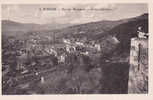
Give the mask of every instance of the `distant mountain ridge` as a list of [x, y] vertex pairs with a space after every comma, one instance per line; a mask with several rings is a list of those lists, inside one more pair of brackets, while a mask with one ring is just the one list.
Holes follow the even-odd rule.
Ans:
[[14, 21], [8, 20], [2, 20], [2, 31], [4, 34], [7, 33], [12, 34], [8, 32], [13, 32], [11, 33], [16, 32], [23, 32], [20, 34], [25, 33], [31, 31], [42, 31], [57, 29], [67, 27], [72, 25], [70, 24], [54, 24], [56, 23], [52, 24], [44, 24], [40, 25], [42, 24], [27, 23], [19, 23]]
[[112, 34], [111, 30], [115, 27], [116, 27], [121, 24], [126, 23], [133, 21], [143, 20], [148, 19], [148, 14], [144, 14], [133, 18], [129, 18], [121, 20], [113, 21], [105, 20], [96, 22], [92, 22], [78, 25], [66, 24], [44, 24], [44, 25], [29, 23], [18, 23], [13, 21], [7, 20], [3, 20], [2, 23], [2, 33], [5, 34], [11, 34], [13, 35], [14, 33], [19, 34], [26, 33], [30, 31], [36, 31], [40, 33], [40, 34], [44, 34], [46, 31], [49, 35], [51, 33], [55, 33], [56, 35], [61, 37], [69, 35], [71, 36], [80, 35], [78, 36], [82, 35], [86, 36], [90, 38], [91, 37], [95, 39], [99, 39], [104, 36], [111, 32]]

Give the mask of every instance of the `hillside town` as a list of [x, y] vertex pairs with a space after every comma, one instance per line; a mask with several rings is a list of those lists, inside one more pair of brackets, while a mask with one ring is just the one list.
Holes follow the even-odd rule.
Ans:
[[[97, 60], [100, 56], [101, 52], [101, 48], [100, 44], [96, 41], [80, 41], [79, 38], [64, 38], [57, 43], [55, 43], [55, 40], [48, 40], [50, 39], [45, 37], [41, 37], [36, 33], [32, 33], [26, 37], [24, 38], [26, 39], [19, 40], [14, 37], [6, 38], [7, 44], [3, 44], [3, 49], [2, 53], [4, 58], [3, 63], [2, 70], [3, 68], [3, 89], [9, 88], [20, 83], [21, 79], [18, 77], [22, 77], [26, 81], [25, 77], [28, 76], [29, 77], [27, 78], [40, 76], [39, 80], [42, 82], [44, 81], [43, 75], [39, 74], [44, 72], [45, 71], [49, 71], [56, 68], [64, 68], [68, 70], [68, 72], [72, 72], [73, 68], [71, 68], [74, 63], [78, 62], [78, 67], [80, 62], [80, 64], [86, 63], [84, 62], [84, 59], [87, 63], [81, 67], [88, 67], [89, 66], [98, 67], [100, 63], [97, 63], [98, 59], [95, 63], [95, 56]], [[88, 64], [88, 66], [85, 65]], [[89, 68], [86, 69], [90, 69], [90, 67]]]

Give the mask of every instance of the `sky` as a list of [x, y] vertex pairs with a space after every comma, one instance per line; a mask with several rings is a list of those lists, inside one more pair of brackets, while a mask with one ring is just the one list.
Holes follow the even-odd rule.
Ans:
[[148, 5], [143, 3], [139, 4], [103, 4], [105, 3], [100, 4], [96, 4], [92, 3], [93, 4], [16, 4], [18, 5], [12, 4], [3, 4], [2, 7], [2, 20], [10, 20], [22, 23], [27, 23], [46, 24], [53, 24], [55, 23], [60, 24], [64, 24], [68, 23], [73, 24], [78, 24], [92, 22], [104, 20], [119, 20], [121, 19], [135, 17], [145, 13], [148, 13]]

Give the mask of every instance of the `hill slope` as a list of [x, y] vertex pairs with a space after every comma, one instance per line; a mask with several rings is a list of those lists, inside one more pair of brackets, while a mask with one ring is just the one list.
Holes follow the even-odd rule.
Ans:
[[110, 33], [110, 32], [116, 30], [114, 29], [118, 27], [116, 26], [121, 27], [117, 25], [120, 25], [125, 23], [129, 23], [134, 21], [138, 21], [145, 20], [147, 21], [148, 17], [148, 14], [146, 14], [132, 18], [125, 19], [121, 20], [113, 21], [106, 20], [97, 22], [92, 22], [84, 24], [70, 26], [70, 27], [65, 28], [57, 30], [54, 31], [55, 35], [62, 37], [64, 36], [65, 37], [74, 37], [72, 36], [76, 37], [79, 36], [77, 37], [85, 36], [87, 37], [95, 40], [100, 39], [103, 37], [104, 37]]
[[130, 39], [133, 37], [137, 37], [138, 34], [137, 33], [138, 27], [141, 26], [143, 31], [146, 33], [148, 33], [148, 16], [149, 15], [145, 14], [141, 16], [140, 16], [136, 19], [130, 21], [119, 25], [115, 27], [109, 31], [109, 34], [112, 35], [116, 36], [117, 38], [120, 42], [120, 50], [121, 48], [123, 52], [124, 51], [131, 49], [129, 48], [130, 44]]

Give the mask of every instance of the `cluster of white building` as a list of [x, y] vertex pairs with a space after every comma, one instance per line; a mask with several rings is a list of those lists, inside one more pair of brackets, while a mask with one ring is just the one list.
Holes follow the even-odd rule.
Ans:
[[[95, 43], [94, 45], [85, 44], [81, 42], [75, 41], [77, 42], [71, 43], [72, 42], [68, 39], [63, 39], [63, 41], [66, 45], [66, 50], [67, 52], [71, 52], [71, 50], [76, 51], [76, 47], [79, 46], [86, 48], [89, 48], [96, 49], [98, 52], [101, 51], [101, 47], [100, 44], [96, 43], [98, 44]], [[84, 54], [89, 54], [87, 52]]]

